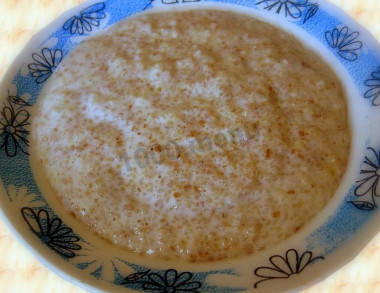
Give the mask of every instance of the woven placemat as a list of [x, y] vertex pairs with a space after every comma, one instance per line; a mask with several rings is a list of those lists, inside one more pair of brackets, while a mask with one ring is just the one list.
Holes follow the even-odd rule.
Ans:
[[[12, 61], [31, 38], [36, 33], [57, 17], [62, 12], [85, 1], [83, 0], [0, 0], [0, 80]], [[44, 292], [48, 293], [69, 292], [81, 293], [87, 292], [72, 285], [44, 267], [18, 242], [4, 223], [0, 219], [0, 292]], [[304, 293], [331, 292], [347, 293], [351, 292], [356, 293], [380, 292], [380, 232], [354, 260], [322, 282], [304, 291]], [[339, 6], [364, 26], [380, 41], [380, 0], [329, 0]]]

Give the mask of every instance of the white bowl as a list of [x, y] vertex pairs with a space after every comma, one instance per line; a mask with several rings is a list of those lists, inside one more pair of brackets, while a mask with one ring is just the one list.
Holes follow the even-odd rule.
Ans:
[[[380, 136], [376, 136], [376, 128], [380, 121], [380, 94], [380, 80], [377, 73], [380, 69], [380, 48], [374, 39], [361, 27], [334, 7], [323, 1], [294, 0], [240, 1], [178, 1], [166, 0], [153, 2], [137, 0], [133, 1], [90, 1], [64, 14], [35, 37], [26, 47], [11, 67], [0, 86], [2, 106], [0, 117], [6, 124], [18, 119], [21, 124], [19, 130], [28, 130], [27, 120], [18, 117], [27, 117], [44, 84], [60, 61], [76, 44], [95, 32], [105, 29], [119, 19], [145, 9], [154, 9], [198, 5], [222, 7], [251, 14], [281, 27], [309, 43], [338, 73], [348, 94], [349, 109], [353, 131], [352, 148], [349, 167], [335, 196], [325, 209], [300, 232], [277, 246], [242, 260], [231, 260], [207, 264], [181, 264], [151, 261], [133, 256], [94, 237], [68, 219], [60, 220], [61, 212], [51, 208], [36, 184], [29, 164], [27, 140], [28, 134], [23, 134], [23, 139], [15, 136], [4, 129], [0, 131], [0, 160], [1, 196], [0, 201], [4, 218], [30, 249], [39, 255], [39, 259], [53, 270], [79, 285], [94, 291], [124, 292], [133, 289], [147, 292], [148, 284], [161, 277], [163, 290], [165, 281], [182, 280], [183, 284], [176, 289], [187, 289], [191, 292], [236, 292], [241, 291], [264, 292], [276, 292], [304, 287], [326, 276], [356, 255], [360, 250], [379, 230], [377, 223], [380, 217], [376, 190], [379, 165]], [[58, 247], [53, 237], [59, 237], [58, 233], [46, 233], [46, 226], [49, 222], [57, 225], [59, 231], [71, 236], [62, 247]], [[93, 20], [90, 28], [82, 25], [85, 18]], [[17, 141], [16, 149], [11, 145], [13, 136]], [[360, 170], [370, 170], [370, 173], [360, 174]], [[374, 163], [372, 167], [364, 161]]]

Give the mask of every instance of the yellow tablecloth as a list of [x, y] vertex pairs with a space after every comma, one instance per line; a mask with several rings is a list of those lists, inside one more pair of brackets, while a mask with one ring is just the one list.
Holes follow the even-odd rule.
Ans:
[[[0, 0], [0, 80], [12, 61], [32, 36], [52, 21], [65, 10], [85, 1], [81, 0]], [[64, 292], [83, 293], [87, 291], [78, 288], [57, 276], [44, 267], [23, 247], [18, 242], [0, 219], [0, 292], [26, 292], [30, 293], [39, 292], [53, 293]], [[353, 261], [322, 282], [304, 291], [308, 293], [327, 292], [350, 293], [369, 293], [380, 292], [380, 232]], [[375, 0], [329, 0], [339, 6], [363, 25], [380, 41], [380, 0]]]

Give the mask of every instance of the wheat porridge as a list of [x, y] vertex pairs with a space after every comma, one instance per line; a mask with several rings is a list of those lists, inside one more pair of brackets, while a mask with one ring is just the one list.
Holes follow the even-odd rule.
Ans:
[[129, 251], [168, 260], [177, 259], [195, 262], [211, 261], [244, 256], [265, 249], [286, 239], [298, 231], [323, 209], [334, 194], [345, 171], [350, 149], [350, 134], [345, 97], [339, 80], [325, 63], [292, 36], [273, 26], [245, 15], [219, 10], [191, 10], [141, 14], [118, 23], [105, 33], [89, 39], [79, 45], [64, 59], [50, 79], [38, 103], [33, 125], [32, 146], [37, 168], [42, 169], [57, 198], [66, 210], [100, 237]]

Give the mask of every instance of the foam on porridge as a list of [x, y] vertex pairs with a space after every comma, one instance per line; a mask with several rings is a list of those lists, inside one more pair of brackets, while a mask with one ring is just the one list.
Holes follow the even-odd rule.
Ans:
[[[250, 17], [231, 12], [212, 10], [191, 10], [142, 14], [118, 23], [107, 32], [85, 41], [63, 60], [46, 86], [33, 122], [32, 141], [33, 153], [58, 198], [66, 209], [96, 234], [114, 244], [142, 255], [153, 255], [163, 259], [180, 259], [191, 261], [211, 261], [248, 255], [276, 244], [297, 232], [324, 207], [333, 195], [345, 171], [349, 153], [350, 136], [345, 98], [339, 81], [327, 65], [292, 36], [268, 24]], [[172, 145], [169, 153], [167, 146], [169, 141]]]

